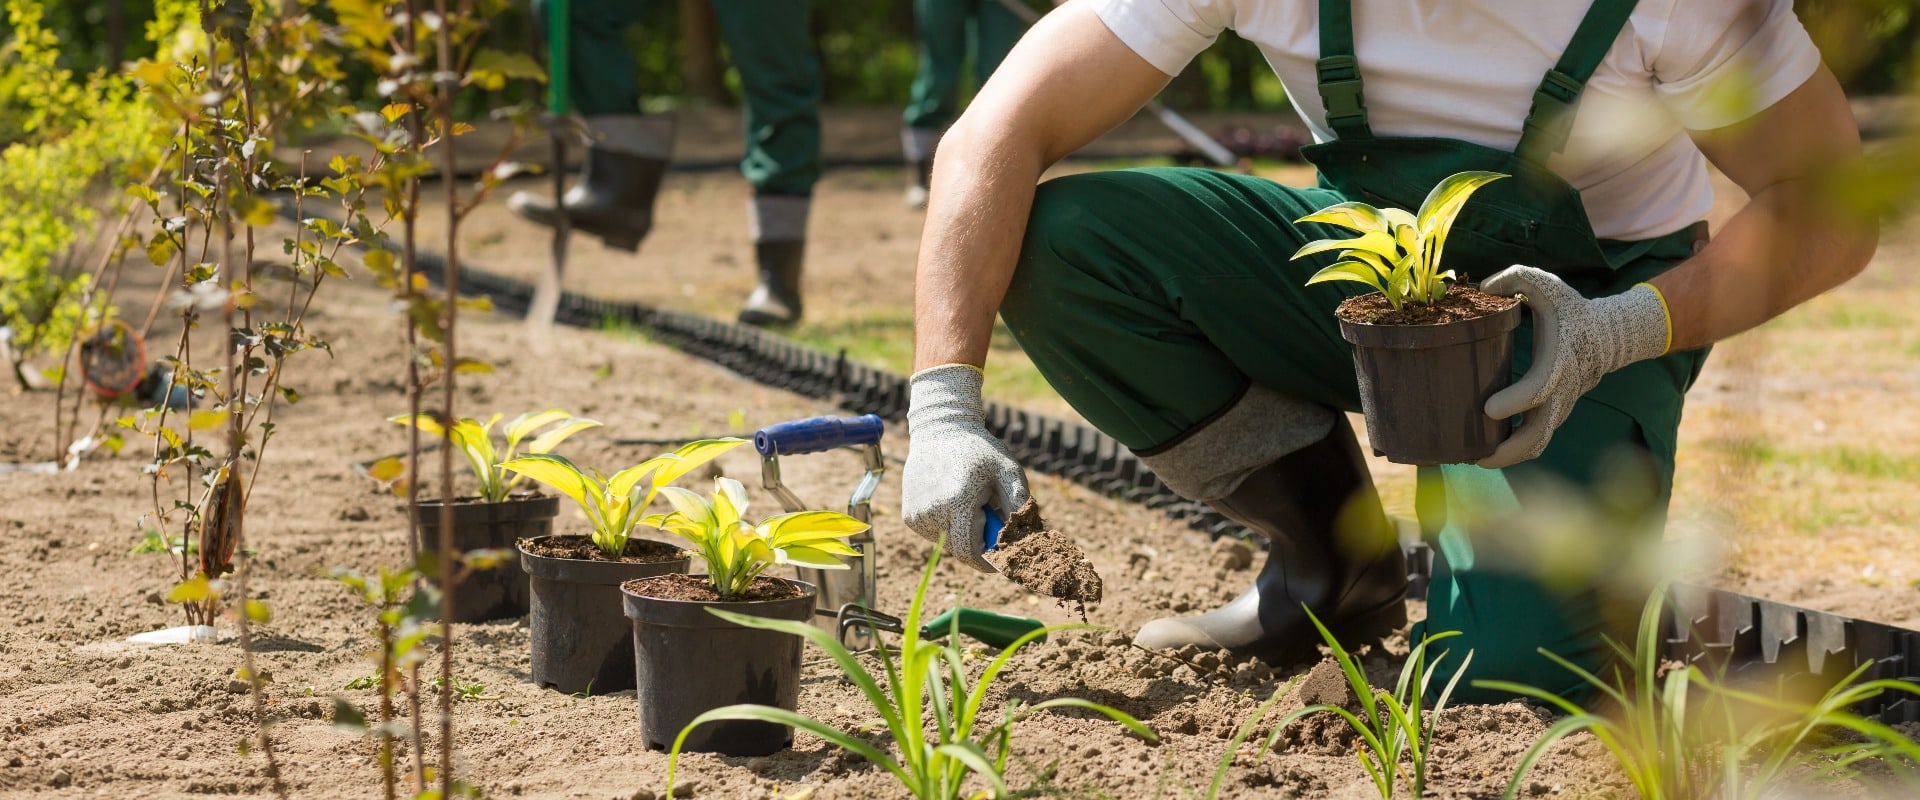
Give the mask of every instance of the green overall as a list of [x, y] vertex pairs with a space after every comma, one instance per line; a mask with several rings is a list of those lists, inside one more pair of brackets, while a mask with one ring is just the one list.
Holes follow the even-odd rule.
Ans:
[[[1015, 276], [1000, 311], [1014, 335], [1055, 389], [1094, 425], [1141, 454], [1171, 445], [1234, 403], [1252, 382], [1351, 413], [1360, 410], [1350, 347], [1338, 333], [1333, 307], [1365, 287], [1345, 282], [1303, 285], [1333, 254], [1291, 263], [1287, 258], [1307, 241], [1351, 235], [1341, 229], [1292, 221], [1337, 201], [1356, 200], [1413, 210], [1444, 177], [1463, 170], [1492, 170], [1515, 176], [1481, 188], [1461, 215], [1448, 241], [1446, 267], [1479, 278], [1516, 263], [1553, 271], [1588, 297], [1619, 293], [1691, 256], [1704, 232], [1703, 222], [1648, 241], [1597, 240], [1576, 191], [1542, 164], [1564, 144], [1581, 89], [1622, 29], [1635, 0], [1597, 0], [1556, 66], [1542, 82], [1515, 153], [1439, 138], [1375, 137], [1369, 128], [1347, 1], [1321, 0], [1319, 87], [1336, 139], [1302, 150], [1320, 172], [1321, 186], [1298, 189], [1247, 176], [1177, 168], [1123, 170], [1059, 178], [1040, 185]], [[1439, 543], [1425, 630], [1463, 632], [1446, 649], [1474, 653], [1468, 679], [1504, 679], [1582, 695], [1578, 680], [1535, 652], [1543, 647], [1591, 669], [1603, 662], [1610, 610], [1592, 584], [1554, 585], [1530, 572], [1476, 562], [1475, 547], [1457, 521], [1469, 512], [1523, 505], [1542, 474], [1576, 486], [1596, 487], [1624, 462], [1644, 466], [1645, 513], [1658, 520], [1669, 496], [1682, 399], [1707, 355], [1705, 349], [1671, 354], [1616, 370], [1580, 400], [1540, 458], [1498, 472], [1461, 464], [1421, 470], [1418, 507], [1423, 529]], [[1515, 332], [1516, 379], [1532, 361], [1531, 317]], [[1470, 700], [1503, 699], [1462, 682], [1458, 696]]]
[[[810, 35], [812, 0], [712, 0], [713, 9], [732, 64], [739, 74], [744, 94], [745, 153], [740, 168], [758, 195], [808, 196], [820, 175], [820, 125], [821, 69]], [[631, 114], [640, 111], [641, 94], [637, 65], [626, 39], [627, 29], [659, 8], [661, 0], [570, 0], [571, 92], [577, 109], [582, 115]], [[546, 19], [545, 0], [536, 0], [536, 19]]]
[[983, 85], [1025, 30], [1026, 25], [998, 0], [914, 0], [916, 33], [920, 50], [918, 67], [911, 89], [911, 100], [904, 113], [905, 127], [944, 131], [958, 115], [962, 69], [970, 54], [977, 82]]

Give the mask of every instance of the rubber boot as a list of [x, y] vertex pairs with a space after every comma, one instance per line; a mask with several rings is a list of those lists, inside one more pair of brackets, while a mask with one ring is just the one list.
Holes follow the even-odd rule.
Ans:
[[[633, 252], [651, 229], [654, 202], [667, 169], [671, 138], [671, 120], [643, 115], [612, 115], [587, 118], [587, 128], [596, 137], [585, 153], [580, 179], [563, 196], [573, 230], [598, 236], [607, 246]], [[515, 192], [508, 200], [508, 207], [519, 216], [550, 228], [558, 224], [553, 200], [527, 192]]]
[[941, 136], [941, 130], [930, 128], [907, 127], [902, 129], [902, 147], [908, 169], [908, 185], [903, 198], [905, 205], [911, 209], [924, 209], [928, 201], [935, 149]]
[[1142, 628], [1134, 642], [1147, 648], [1170, 649], [1193, 644], [1254, 656], [1272, 663], [1287, 663], [1312, 656], [1322, 639], [1302, 609], [1309, 607], [1347, 649], [1376, 642], [1405, 623], [1406, 563], [1371, 481], [1350, 426], [1341, 418], [1324, 438], [1253, 471], [1235, 490], [1208, 504], [1224, 515], [1265, 536], [1270, 542], [1269, 554], [1252, 587], [1222, 608], [1197, 616], [1154, 620]]
[[924, 210], [927, 206], [930, 194], [930, 185], [933, 162], [929, 160], [908, 163], [909, 183], [904, 195], [904, 203], [909, 209]]
[[803, 268], [804, 240], [761, 242], [755, 244], [759, 275], [759, 283], [748, 298], [738, 316], [739, 323], [760, 327], [788, 326], [797, 322], [803, 313], [800, 286]]

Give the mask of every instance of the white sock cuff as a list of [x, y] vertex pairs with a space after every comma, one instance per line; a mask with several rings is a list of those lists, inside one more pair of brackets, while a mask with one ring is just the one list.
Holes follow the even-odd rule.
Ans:
[[805, 239], [810, 207], [810, 196], [757, 195], [750, 199], [748, 208], [749, 230], [752, 241], [756, 243], [769, 242], [800, 241]]
[[933, 157], [942, 133], [939, 129], [908, 127], [902, 129], [901, 140], [905, 160], [910, 163], [929, 162]]
[[674, 135], [674, 118], [668, 114], [617, 114], [592, 116], [585, 119], [587, 129], [600, 146], [606, 149], [641, 157], [665, 160], [670, 159]]

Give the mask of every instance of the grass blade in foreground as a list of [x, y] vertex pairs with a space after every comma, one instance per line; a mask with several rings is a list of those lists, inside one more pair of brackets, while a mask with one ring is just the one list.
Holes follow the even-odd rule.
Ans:
[[1085, 625], [1062, 625], [1033, 630], [1004, 648], [969, 686], [964, 673], [965, 650], [958, 635], [933, 643], [918, 636], [928, 588], [941, 551], [937, 544], [921, 577], [904, 624], [905, 634], [898, 653], [881, 645], [874, 655], [885, 670], [886, 688], [834, 636], [806, 623], [765, 619], [710, 609], [710, 613], [744, 626], [785, 632], [804, 637], [827, 653], [870, 702], [886, 727], [897, 753], [890, 754], [853, 735], [797, 713], [765, 706], [739, 705], [712, 710], [694, 719], [677, 737], [670, 754], [666, 795], [672, 795], [680, 751], [689, 733], [703, 723], [724, 720], [749, 720], [791, 725], [868, 759], [887, 770], [918, 800], [947, 800], [958, 797], [966, 777], [977, 774], [999, 796], [1009, 796], [1003, 774], [1011, 749], [1014, 726], [1033, 713], [1053, 708], [1074, 707], [1098, 712], [1152, 742], [1158, 737], [1148, 726], [1122, 711], [1079, 698], [1054, 698], [1025, 708], [1011, 701], [998, 722], [976, 733], [977, 717], [989, 686], [1015, 653], [1031, 642], [1055, 631], [1098, 628]]

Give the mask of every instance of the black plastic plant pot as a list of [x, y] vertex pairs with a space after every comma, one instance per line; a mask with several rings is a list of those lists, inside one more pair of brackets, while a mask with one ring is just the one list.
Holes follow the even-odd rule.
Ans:
[[[733, 704], [755, 704], [797, 710], [804, 639], [790, 634], [741, 626], [708, 613], [710, 607], [753, 616], [806, 622], [812, 617], [816, 587], [802, 581], [788, 581], [803, 591], [800, 597], [767, 601], [703, 602], [650, 597], [636, 592], [633, 584], [622, 588], [625, 613], [632, 621], [639, 721], [648, 748], [667, 751], [686, 724], [706, 711]], [[790, 746], [793, 736], [788, 726], [758, 721], [725, 721], [704, 724], [690, 733], [683, 750], [738, 756], [768, 755]]]
[[[453, 546], [458, 553], [479, 549], [512, 549], [518, 539], [550, 535], [552, 522], [559, 510], [558, 496], [516, 495], [503, 502], [490, 503], [477, 498], [463, 498], [453, 502]], [[456, 587], [453, 621], [463, 623], [522, 617], [529, 612], [529, 578], [516, 560], [507, 559], [494, 568], [473, 571]], [[448, 504], [437, 501], [419, 503], [416, 513], [419, 551], [432, 558], [438, 552], [442, 511]]]
[[[521, 561], [530, 578], [531, 597], [529, 621], [532, 682], [568, 694], [602, 694], [635, 688], [634, 662], [631, 657], [632, 626], [622, 616], [619, 584], [634, 579], [687, 571], [689, 556], [648, 563], [557, 558], [529, 553], [524, 544], [519, 547]], [[679, 549], [672, 545], [654, 542], [658, 547]]]
[[1401, 464], [1434, 465], [1471, 462], [1488, 456], [1511, 431], [1510, 420], [1487, 417], [1483, 408], [1490, 396], [1511, 383], [1513, 340], [1510, 334], [1520, 323], [1520, 304], [1506, 310], [1471, 319], [1441, 324], [1368, 324], [1339, 319], [1342, 336], [1353, 345], [1359, 390], [1370, 443], [1375, 454]]

